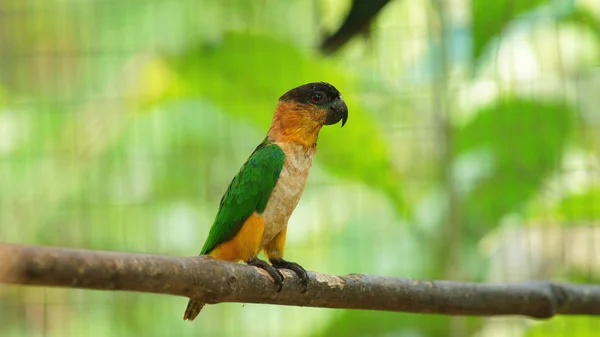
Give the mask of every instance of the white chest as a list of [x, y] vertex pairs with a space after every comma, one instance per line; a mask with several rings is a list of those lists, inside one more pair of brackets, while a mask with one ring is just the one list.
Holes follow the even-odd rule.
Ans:
[[282, 143], [278, 144], [286, 154], [285, 162], [279, 177], [278, 181], [271, 194], [265, 210], [262, 214], [265, 222], [265, 230], [263, 234], [261, 245], [262, 246], [271, 241], [279, 232], [287, 227], [288, 220], [299, 201], [304, 190], [312, 162], [316, 149], [307, 149], [299, 145], [295, 145]]

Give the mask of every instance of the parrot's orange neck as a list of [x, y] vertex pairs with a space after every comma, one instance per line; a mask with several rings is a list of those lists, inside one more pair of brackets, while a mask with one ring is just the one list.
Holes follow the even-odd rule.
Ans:
[[267, 135], [270, 139], [276, 142], [282, 142], [298, 144], [307, 147], [316, 147], [317, 140], [319, 132], [323, 125], [325, 118], [325, 114], [317, 108], [307, 105], [292, 102], [280, 101], [276, 108], [270, 128]]

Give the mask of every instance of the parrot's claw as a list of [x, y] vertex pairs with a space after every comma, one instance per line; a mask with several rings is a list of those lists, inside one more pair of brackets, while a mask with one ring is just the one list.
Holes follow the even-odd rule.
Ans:
[[273, 278], [275, 283], [278, 287], [277, 293], [278, 291], [279, 293], [282, 289], [284, 277], [280, 271], [267, 263], [266, 261], [254, 257], [246, 262], [249, 265], [254, 266], [264, 270]]
[[270, 261], [275, 268], [280, 269], [288, 269], [296, 273], [300, 280], [301, 285], [303, 286], [302, 293], [306, 292], [309, 287], [309, 281], [310, 279], [306, 270], [297, 263], [291, 262], [281, 259], [271, 259]]

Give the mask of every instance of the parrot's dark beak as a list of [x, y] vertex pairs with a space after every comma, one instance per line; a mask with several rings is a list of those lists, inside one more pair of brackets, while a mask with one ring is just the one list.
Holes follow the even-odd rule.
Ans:
[[341, 119], [342, 123], [342, 128], [346, 122], [348, 118], [348, 109], [342, 97], [335, 100], [328, 110], [327, 116], [324, 125], [332, 125], [338, 123]]

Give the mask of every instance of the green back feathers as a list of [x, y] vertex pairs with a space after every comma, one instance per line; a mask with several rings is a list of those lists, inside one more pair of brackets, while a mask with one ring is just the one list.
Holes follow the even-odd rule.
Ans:
[[269, 198], [277, 182], [285, 160], [285, 154], [279, 146], [265, 139], [254, 151], [238, 173], [233, 179], [221, 200], [219, 210], [200, 254], [209, 254], [216, 245], [231, 240], [241, 228], [247, 218], [255, 212], [261, 213], [265, 210]]

